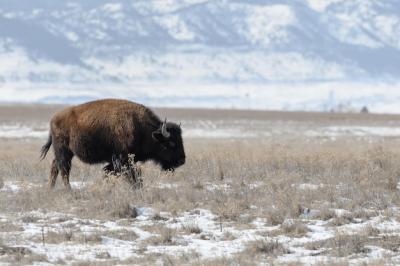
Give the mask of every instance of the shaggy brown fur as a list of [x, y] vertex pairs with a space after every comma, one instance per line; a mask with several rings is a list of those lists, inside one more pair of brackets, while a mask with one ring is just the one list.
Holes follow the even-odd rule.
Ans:
[[104, 170], [109, 171], [121, 171], [122, 166], [128, 166], [128, 154], [134, 154], [134, 162], [152, 160], [160, 164], [164, 170], [174, 169], [185, 163], [185, 155], [180, 126], [174, 123], [166, 123], [164, 127], [167, 131], [163, 131], [163, 122], [147, 107], [130, 101], [113, 99], [105, 99], [91, 102], [68, 108], [54, 115], [50, 123], [50, 132], [48, 142], [42, 147], [41, 158], [45, 157], [52, 143], [55, 157], [52, 163], [51, 175], [49, 181], [50, 187], [54, 187], [58, 173], [60, 172], [65, 186], [70, 189], [69, 174], [71, 167], [71, 161], [74, 155], [84, 162], [91, 164], [102, 163], [108, 163]]

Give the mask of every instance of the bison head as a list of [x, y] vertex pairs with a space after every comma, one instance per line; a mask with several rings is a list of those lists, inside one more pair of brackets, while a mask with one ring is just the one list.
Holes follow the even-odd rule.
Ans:
[[174, 123], [168, 122], [168, 124], [165, 120], [159, 127], [157, 130], [153, 131], [152, 136], [156, 144], [155, 161], [160, 164], [163, 170], [173, 170], [178, 167], [185, 163], [185, 154], [183, 144], [182, 135], [182, 131], [180, 126]]

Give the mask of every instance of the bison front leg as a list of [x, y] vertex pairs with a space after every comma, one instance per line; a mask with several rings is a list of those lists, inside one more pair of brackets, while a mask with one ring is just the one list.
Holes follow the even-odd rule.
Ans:
[[122, 166], [122, 162], [120, 157], [115, 155], [113, 155], [110, 160], [103, 168], [104, 174], [105, 172], [105, 177], [106, 177], [111, 174], [112, 175], [120, 175], [123, 171]]
[[111, 162], [109, 163], [103, 167], [103, 172], [104, 170], [105, 174], [113, 173], [114, 171], [113, 163]]
[[143, 186], [143, 181], [141, 178], [141, 168], [138, 166], [134, 164], [128, 164], [126, 168], [126, 170], [125, 175], [128, 181], [132, 186], [134, 188], [142, 188]]
[[112, 163], [108, 164], [105, 168], [113, 168], [114, 172], [117, 176], [121, 175], [135, 188], [141, 188], [143, 185], [142, 181], [140, 178], [141, 172], [139, 168], [137, 168], [133, 161], [130, 161], [128, 156], [118, 155], [120, 156], [113, 155], [112, 158]]

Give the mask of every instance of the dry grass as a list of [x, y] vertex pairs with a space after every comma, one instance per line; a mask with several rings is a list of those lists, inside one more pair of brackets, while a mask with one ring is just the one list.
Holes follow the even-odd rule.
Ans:
[[313, 250], [318, 250], [324, 248], [326, 253], [330, 254], [331, 256], [340, 257], [345, 257], [350, 255], [365, 254], [371, 251], [365, 245], [372, 243], [366, 235], [354, 234], [347, 234], [337, 233], [334, 237], [327, 240], [319, 241], [310, 243], [306, 245], [306, 248]]
[[287, 249], [280, 243], [276, 240], [267, 240], [263, 239], [265, 240], [259, 240], [252, 242], [248, 245], [248, 248], [243, 252], [256, 256], [260, 254], [264, 255], [268, 257], [273, 256], [275, 257], [281, 255], [290, 253], [291, 252]]
[[47, 257], [43, 255], [41, 255], [34, 253], [29, 249], [24, 247], [10, 247], [0, 243], [0, 259], [3, 255], [5, 259], [0, 261], [5, 261], [3, 262], [9, 263], [13, 265], [31, 265], [35, 263], [44, 263], [48, 262]]
[[152, 245], [175, 245], [176, 243], [175, 239], [178, 234], [177, 230], [171, 228], [163, 227], [159, 227], [155, 230], [157, 231], [157, 236], [151, 237], [146, 241]]
[[[134, 210], [128, 205], [134, 203], [154, 206], [161, 210], [172, 211], [181, 211], [201, 207], [210, 208], [227, 220], [235, 221], [244, 213], [266, 216], [271, 224], [281, 224], [285, 219], [298, 217], [305, 208], [320, 209], [323, 217], [328, 220], [334, 217], [329, 208], [340, 208], [355, 212], [362, 207], [377, 210], [385, 209], [390, 204], [399, 203], [399, 195], [394, 186], [398, 181], [400, 170], [400, 155], [396, 147], [396, 140], [374, 144], [347, 140], [322, 143], [317, 142], [281, 141], [209, 141], [194, 141], [187, 143], [188, 163], [173, 174], [164, 174], [150, 164], [143, 165], [144, 188], [140, 190], [132, 190], [121, 181], [111, 184], [102, 180], [101, 167], [89, 167], [74, 160], [71, 181], [89, 181], [88, 186], [70, 193], [60, 193], [59, 189], [47, 192], [46, 181], [49, 170], [49, 160], [40, 163], [30, 158], [36, 158], [40, 143], [31, 143], [27, 145], [15, 141], [9, 150], [0, 154], [0, 176], [5, 180], [37, 183], [38, 187], [29, 187], [12, 199], [3, 194], [2, 202], [9, 202], [0, 207], [4, 211], [13, 211], [21, 209], [27, 211], [42, 208], [60, 211], [71, 210], [75, 213], [87, 214], [88, 217], [135, 217]], [[317, 189], [313, 190], [297, 189], [301, 183], [324, 184]], [[220, 179], [220, 168], [224, 168], [224, 180]], [[157, 186], [161, 183], [177, 185], [169, 187]], [[249, 207], [253, 205], [259, 207], [254, 210]]]
[[42, 239], [38, 238], [37, 240], [38, 242], [42, 242], [45, 244], [57, 244], [65, 242], [69, 242], [73, 240], [75, 237], [75, 232], [71, 229], [67, 228], [65, 229], [64, 229], [59, 232], [52, 231], [48, 231], [44, 234]]
[[200, 234], [202, 231], [200, 227], [194, 222], [189, 222], [191, 223], [183, 224], [182, 226], [185, 231], [189, 234]]
[[287, 220], [282, 224], [281, 229], [285, 235], [296, 237], [302, 237], [304, 236], [310, 231], [305, 224], [300, 221], [296, 220]]
[[[396, 219], [400, 217], [392, 208], [400, 206], [400, 194], [397, 187], [400, 175], [400, 141], [395, 138], [375, 139], [345, 138], [334, 140], [281, 137], [268, 139], [212, 140], [191, 139], [186, 142], [187, 163], [174, 173], [164, 173], [151, 163], [142, 165], [143, 189], [132, 189], [122, 178], [111, 181], [102, 178], [101, 166], [87, 166], [74, 159], [71, 181], [85, 182], [85, 187], [74, 188], [72, 193], [65, 191], [58, 180], [57, 188], [53, 191], [46, 189], [51, 156], [40, 164], [37, 159], [41, 141], [0, 140], [0, 146], [5, 147], [0, 154], [0, 189], [4, 182], [19, 182], [21, 189], [18, 194], [2, 190], [0, 194], [0, 214], [28, 213], [18, 217], [17, 221], [29, 224], [42, 223], [41, 219], [29, 212], [38, 211], [63, 213], [82, 219], [98, 219], [131, 225], [138, 216], [138, 207], [151, 207], [156, 213], [151, 220], [156, 225], [147, 229], [156, 235], [147, 240], [147, 245], [177, 245], [176, 240], [183, 235], [191, 235], [202, 240], [215, 239], [195, 222], [184, 224], [181, 231], [165, 227], [163, 222], [195, 209], [207, 209], [217, 216], [215, 222], [221, 226], [221, 233], [226, 227], [241, 228], [251, 228], [253, 221], [257, 218], [265, 219], [268, 225], [280, 227], [270, 234], [263, 232], [259, 233], [270, 237], [285, 236], [291, 239], [306, 236], [310, 231], [306, 224], [310, 220], [325, 220], [327, 227], [342, 227], [351, 223], [367, 221], [379, 215]], [[338, 234], [330, 240], [309, 244], [309, 250], [326, 248], [328, 255], [345, 259], [353, 254], [364, 255], [369, 251], [368, 245], [373, 244], [398, 253], [398, 238], [383, 235], [371, 226], [367, 231], [380, 241], [372, 241], [369, 235], [355, 235]], [[251, 255], [240, 253], [236, 256], [209, 260], [202, 258], [174, 258], [166, 259], [165, 264], [180, 263], [204, 265], [229, 265], [236, 264], [251, 265], [266, 258], [273, 260], [286, 254], [288, 250], [284, 244], [275, 240], [250, 243], [246, 250]], [[76, 226], [60, 231], [47, 231], [45, 243], [100, 243], [103, 237], [133, 241], [138, 237], [134, 233], [123, 231], [106, 231], [90, 234], [79, 231]], [[18, 232], [22, 227], [0, 222], [0, 232]], [[154, 264], [158, 261], [151, 258], [154, 254], [144, 253], [144, 257], [133, 262]], [[222, 240], [234, 240], [236, 236], [226, 232], [221, 234]], [[105, 265], [114, 261], [105, 253], [100, 253]], [[338, 215], [333, 209], [342, 209], [345, 215]], [[170, 213], [167, 219], [162, 212]], [[51, 223], [63, 223], [62, 219]], [[93, 262], [82, 262], [83, 266]], [[310, 185], [305, 189], [302, 184]]]
[[0, 232], [15, 232], [22, 231], [24, 230], [22, 226], [14, 224], [15, 223], [9, 222], [0, 222]]

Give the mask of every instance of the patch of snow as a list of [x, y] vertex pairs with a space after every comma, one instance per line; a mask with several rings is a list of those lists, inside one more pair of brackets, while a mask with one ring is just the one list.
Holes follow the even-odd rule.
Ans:
[[161, 189], [168, 188], [166, 189], [171, 189], [178, 188], [179, 186], [178, 184], [164, 183], [159, 183], [155, 186]]
[[104, 5], [103, 5], [102, 9], [109, 12], [118, 12], [122, 10], [122, 4], [120, 3], [108, 3]]
[[[265, 218], [260, 218], [258, 217], [252, 221], [252, 224], [256, 226], [256, 228], [264, 228], [267, 224], [268, 220]], [[278, 226], [276, 226], [276, 228], [273, 229], [277, 229], [280, 227]]]
[[206, 182], [205, 185], [206, 189], [210, 191], [222, 190], [227, 191], [231, 189], [231, 186], [230, 185], [225, 183], [223, 184], [217, 184], [209, 182]]
[[157, 12], [161, 14], [177, 12], [180, 8], [181, 9], [194, 5], [199, 4], [210, 1], [208, 0], [178, 0], [180, 1], [172, 0], [161, 0], [163, 1], [155, 0], [152, 0], [148, 1], [136, 1], [132, 3], [133, 6], [139, 10], [142, 14], [146, 14], [150, 13]]
[[65, 33], [67, 38], [68, 39], [72, 41], [73, 42], [77, 42], [79, 40], [79, 36], [74, 32], [70, 31]]
[[285, 43], [289, 42], [288, 32], [286, 31], [286, 27], [296, 22], [296, 18], [294, 13], [288, 5], [271, 5], [261, 6], [255, 5], [254, 7], [248, 6], [238, 5], [238, 8], [243, 9], [248, 13], [246, 21], [247, 27], [242, 33], [248, 38], [248, 40], [254, 44], [261, 44], [267, 46], [271, 44], [272, 42]]
[[[222, 231], [218, 221], [218, 217], [208, 210], [202, 209], [197, 209], [190, 212], [186, 212], [181, 216], [174, 219], [179, 222], [172, 224], [168, 224], [169, 227], [174, 228], [180, 228], [189, 224], [195, 224], [200, 228], [205, 239], [199, 239], [190, 235], [183, 236], [183, 239], [185, 243], [184, 245], [170, 246], [148, 246], [148, 252], [155, 253], [171, 254], [187, 253], [191, 251], [195, 251], [201, 256], [205, 258], [225, 257], [241, 251], [246, 247], [245, 243], [252, 240], [260, 239], [261, 237], [256, 234], [257, 230], [235, 230], [234, 228], [223, 226]], [[221, 240], [222, 236], [227, 232], [234, 234], [237, 238], [233, 240]]]
[[392, 231], [394, 232], [399, 231], [400, 227], [400, 223], [394, 219], [386, 220], [380, 220], [377, 218], [378, 219], [372, 222], [373, 224], [374, 222], [374, 227], [382, 231], [386, 231], [388, 232]]
[[48, 130], [34, 130], [34, 129], [27, 126], [18, 124], [12, 125], [4, 124], [0, 124], [0, 138], [23, 138], [27, 137], [36, 138], [44, 138], [48, 136]]
[[184, 41], [190, 41], [194, 40], [195, 36], [195, 34], [189, 30], [189, 29], [186, 23], [182, 20], [181, 20], [179, 16], [175, 15], [168, 15], [170, 16], [166, 16], [160, 17], [158, 21], [159, 21], [160, 25], [166, 28], [171, 36], [177, 40]]
[[20, 181], [5, 181], [3, 186], [4, 187], [0, 188], [0, 192], [4, 192], [19, 193], [21, 190], [39, 186], [39, 184], [26, 182]]
[[[292, 237], [284, 234], [273, 237], [265, 237], [266, 233], [280, 229], [281, 225], [273, 226], [268, 226], [266, 218], [257, 218], [252, 222], [250, 227], [236, 228], [235, 223], [223, 221], [220, 225], [219, 216], [206, 209], [197, 209], [173, 215], [175, 218], [160, 222], [152, 221], [153, 209], [148, 207], [136, 208], [142, 218], [129, 220], [129, 224], [123, 226], [116, 221], [104, 221], [92, 219], [81, 219], [61, 213], [38, 210], [26, 213], [16, 213], [9, 216], [1, 215], [1, 222], [12, 222], [22, 226], [24, 230], [16, 233], [18, 237], [14, 237], [9, 241], [17, 245], [27, 247], [36, 253], [46, 255], [50, 262], [54, 263], [61, 259], [71, 262], [84, 261], [95, 263], [102, 260], [98, 256], [106, 254], [114, 260], [123, 260], [139, 256], [138, 251], [143, 240], [158, 235], [147, 231], [147, 226], [161, 225], [180, 230], [190, 225], [195, 225], [201, 230], [200, 234], [178, 234], [173, 237], [174, 245], [165, 244], [151, 245], [147, 241], [145, 255], [160, 254], [171, 256], [187, 255], [192, 252], [197, 253], [200, 257], [209, 259], [221, 257], [226, 258], [244, 250], [250, 242], [258, 240], [276, 241], [290, 250], [290, 254], [283, 254], [276, 258], [276, 263], [328, 263], [337, 258], [324, 256], [327, 249], [309, 250], [302, 246], [313, 242], [327, 240], [334, 237], [338, 232], [342, 233], [351, 234], [362, 232], [366, 226], [372, 226], [384, 232], [400, 232], [400, 224], [395, 220], [387, 220], [382, 216], [374, 217], [363, 223], [352, 223], [337, 227], [331, 225], [326, 221], [302, 218], [301, 222], [305, 224], [310, 231], [304, 237]], [[95, 243], [83, 244], [72, 242], [63, 242], [59, 244], [39, 243], [32, 241], [33, 237], [41, 236], [42, 232], [62, 232], [66, 228], [74, 228], [79, 225], [79, 232], [83, 232], [87, 235], [95, 234], [100, 236], [101, 240]], [[368, 246], [372, 251], [362, 258], [347, 258], [352, 263], [362, 262], [367, 263], [374, 259], [384, 258], [385, 254], [394, 255], [389, 250]], [[139, 236], [136, 240], [121, 240], [101, 234], [112, 230], [130, 230]], [[32, 221], [24, 222], [24, 216], [35, 217]], [[286, 219], [284, 224], [294, 224], [296, 220]], [[9, 237], [6, 232], [0, 232], [0, 238]], [[235, 238], [223, 238], [227, 233]], [[348, 211], [342, 210], [335, 210], [342, 213]]]
[[87, 183], [83, 181], [70, 181], [70, 184], [73, 189], [81, 189], [87, 186]]
[[319, 12], [323, 12], [331, 5], [335, 3], [339, 3], [343, 1], [344, 0], [306, 0], [306, 1], [311, 8]]
[[341, 209], [331, 209], [336, 213], [334, 214], [338, 217], [341, 217], [347, 215], [351, 215], [351, 212], [347, 210]]
[[315, 184], [303, 183], [304, 184], [299, 184], [298, 187], [299, 189], [304, 190], [317, 190], [323, 187], [325, 185], [321, 184], [318, 184], [320, 185]]
[[380, 126], [375, 127], [371, 126], [331, 126], [323, 128], [318, 130], [308, 131], [307, 130], [306, 135], [311, 136], [328, 136], [332, 137], [353, 135], [354, 136], [383, 136], [387, 137], [394, 136], [400, 136], [400, 127], [384, 127]]
[[3, 186], [4, 187], [0, 188], [0, 192], [9, 192], [16, 193], [20, 191], [21, 190], [21, 186], [15, 182], [11, 181], [5, 181]]
[[[318, 220], [308, 223], [307, 227], [312, 231], [307, 234], [307, 238], [305, 241], [308, 242], [324, 240], [334, 237], [334, 230], [330, 229], [326, 226], [328, 222], [319, 220]], [[293, 241], [297, 241], [304, 242], [304, 239], [302, 240], [301, 238]]]
[[255, 137], [258, 135], [254, 132], [244, 132], [239, 129], [215, 129], [211, 130], [207, 129], [203, 129], [197, 128], [199, 129], [188, 129], [184, 131], [183, 132], [183, 136], [187, 138], [238, 138], [242, 138]]
[[136, 211], [138, 216], [136, 218], [140, 220], [146, 220], [152, 217], [155, 213], [153, 209], [152, 208], [144, 207], [135, 207]]

